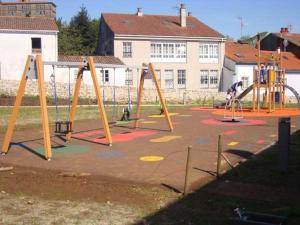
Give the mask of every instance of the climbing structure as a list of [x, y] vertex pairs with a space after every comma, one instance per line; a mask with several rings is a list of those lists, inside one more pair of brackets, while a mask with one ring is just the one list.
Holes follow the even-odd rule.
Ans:
[[[257, 56], [257, 66], [254, 70], [253, 77], [253, 83], [252, 87], [253, 91], [253, 96], [252, 107], [253, 111], [259, 112], [261, 108], [268, 109], [268, 113], [276, 110], [275, 103], [279, 103], [280, 109], [284, 108], [285, 104], [285, 71], [282, 67], [282, 54], [280, 49], [278, 49], [277, 53], [269, 54], [261, 54], [260, 45], [260, 37], [261, 36], [257, 35], [257, 47], [258, 51]], [[261, 96], [264, 98], [261, 101]]]

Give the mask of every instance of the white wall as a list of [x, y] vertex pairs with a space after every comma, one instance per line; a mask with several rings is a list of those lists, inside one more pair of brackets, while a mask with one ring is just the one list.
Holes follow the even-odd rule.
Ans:
[[32, 55], [31, 38], [41, 38], [42, 46], [42, 54], [43, 60], [48, 61], [57, 61], [58, 56], [57, 49], [58, 49], [57, 42], [57, 32], [49, 33], [20, 32], [8, 32], [0, 31], [0, 69], [1, 79], [12, 80], [20, 80], [26, 61], [28, 55]]
[[[53, 71], [53, 67], [49, 65], [45, 65], [47, 66], [44, 66], [44, 73], [45, 81], [51, 81], [51, 76], [54, 72], [55, 74], [55, 78], [56, 82], [63, 83], [69, 83], [69, 78], [72, 85], [75, 81], [78, 72], [78, 68], [56, 67]], [[103, 68], [104, 71], [107, 70], [109, 71], [109, 82], [104, 84], [106, 86], [125, 86], [125, 68]], [[93, 85], [93, 83], [90, 72], [88, 71], [84, 71], [83, 78], [83, 84], [89, 85]], [[103, 69], [96, 68], [97, 78], [98, 81], [100, 85], [103, 85], [103, 79], [102, 81], [101, 70]]]
[[253, 73], [254, 65], [236, 65], [236, 74], [233, 78], [233, 83], [241, 81], [241, 78], [244, 77], [248, 77], [249, 81], [249, 87], [253, 82]]
[[[298, 73], [286, 73], [286, 81], [287, 85], [288, 85], [294, 88], [298, 93], [299, 95], [300, 93], [300, 72]], [[286, 95], [289, 96], [294, 96], [294, 94], [290, 91], [287, 88], [286, 92]]]

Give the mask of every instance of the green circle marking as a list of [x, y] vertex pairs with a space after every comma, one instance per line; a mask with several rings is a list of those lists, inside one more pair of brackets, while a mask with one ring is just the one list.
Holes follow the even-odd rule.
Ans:
[[[62, 145], [55, 147], [57, 146], [52, 147], [52, 151], [53, 155], [57, 156], [73, 154], [77, 154], [84, 153], [89, 151], [89, 149], [87, 146], [79, 145]], [[33, 150], [42, 155], [44, 155], [44, 147], [38, 147], [40, 148], [36, 148]]]

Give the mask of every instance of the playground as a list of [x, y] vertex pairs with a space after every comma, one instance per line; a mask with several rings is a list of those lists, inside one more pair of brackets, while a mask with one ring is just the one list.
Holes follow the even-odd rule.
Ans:
[[[173, 192], [188, 195], [213, 182], [218, 178], [225, 177], [238, 167], [254, 160], [267, 149], [275, 146], [279, 138], [278, 118], [289, 117], [288, 128], [292, 134], [299, 130], [300, 124], [300, 110], [296, 108], [286, 108], [285, 99], [284, 71], [275, 66], [268, 71], [269, 74], [265, 80], [255, 79], [253, 85], [238, 95], [234, 93], [228, 101], [220, 104], [213, 104], [209, 107], [189, 106], [168, 107], [158, 83], [154, 65], [142, 66], [136, 105], [133, 109], [130, 101], [123, 107], [122, 116], [119, 120], [111, 121], [114, 116], [114, 109], [108, 112], [101, 97], [101, 89], [97, 81], [95, 68], [100, 65], [94, 64], [92, 56], [82, 60], [79, 67], [73, 95], [68, 107], [67, 120], [57, 120], [49, 122], [49, 118], [56, 117], [48, 114], [41, 57], [33, 57], [29, 56], [27, 62], [11, 115], [4, 132], [0, 134], [0, 140], [2, 144], [2, 154], [0, 160], [0, 165], [15, 166], [18, 171], [27, 170], [32, 170], [40, 176], [50, 176], [49, 182], [56, 182], [57, 176], [79, 179], [90, 177], [95, 182], [91, 188], [92, 192], [79, 197], [81, 187], [77, 183], [74, 199], [92, 195], [94, 200], [98, 198], [96, 187], [99, 181], [106, 182], [109, 187], [116, 185], [121, 190], [120, 184], [137, 186], [144, 185], [148, 187], [162, 187]], [[26, 85], [27, 79], [38, 79], [41, 122], [42, 128], [26, 126], [19, 130], [15, 127]], [[76, 120], [76, 111], [79, 95], [81, 82], [84, 71], [90, 71], [93, 81], [97, 102], [94, 112], [99, 118]], [[151, 74], [159, 99], [160, 105], [152, 106], [151, 110], [143, 109], [143, 87], [145, 76]], [[135, 197], [123, 190], [119, 199], [112, 193], [100, 198], [112, 199], [117, 200]], [[252, 107], [244, 107], [242, 99], [253, 90], [253, 98]], [[17, 191], [12, 183], [6, 183], [7, 191]], [[254, 78], [261, 77], [261, 69], [258, 65], [258, 70], [254, 71]], [[69, 184], [63, 182], [62, 189], [70, 189]], [[33, 189], [24, 193], [37, 191], [38, 184]], [[41, 185], [44, 194], [49, 189]], [[264, 96], [261, 100], [261, 90], [265, 90]], [[31, 68], [37, 67], [37, 71], [32, 72]], [[22, 184], [23, 188], [26, 182], [25, 178]], [[279, 97], [275, 98], [278, 91]], [[277, 161], [273, 160], [274, 166]]]
[[[114, 143], [112, 147], [107, 146], [103, 136], [104, 132], [99, 121], [89, 120], [77, 122], [70, 142], [66, 143], [63, 135], [51, 135], [51, 140], [53, 155], [51, 162], [43, 160], [44, 149], [41, 128], [32, 128], [15, 132], [9, 153], [1, 158], [1, 163], [30, 167], [41, 168], [63, 172], [88, 173], [94, 176], [112, 177], [117, 179], [130, 181], [136, 183], [164, 184], [181, 191], [183, 190], [188, 145], [192, 145], [189, 184], [190, 188], [198, 188], [202, 180], [204, 181], [215, 176], [217, 163], [218, 135], [222, 135], [222, 148], [224, 153], [233, 165], [250, 158], [277, 140], [277, 126], [278, 118], [271, 115], [262, 117], [245, 117], [238, 122], [233, 123], [225, 121], [221, 113], [222, 109], [215, 109], [196, 107], [179, 107], [176, 111], [170, 113], [171, 118], [174, 125], [174, 131], [170, 132], [163, 115], [146, 114], [139, 120], [139, 128], [133, 129], [133, 121], [124, 121], [111, 125], [110, 129]], [[293, 132], [300, 126], [299, 119], [299, 109], [285, 111], [288, 115], [292, 112], [296, 115], [292, 117], [291, 128]], [[223, 158], [221, 163], [223, 172], [231, 168]], [[55, 127], [51, 126], [51, 133], [54, 134]], [[1, 143], [3, 140], [3, 134], [1, 134]], [[281, 110], [281, 115], [285, 112]]]

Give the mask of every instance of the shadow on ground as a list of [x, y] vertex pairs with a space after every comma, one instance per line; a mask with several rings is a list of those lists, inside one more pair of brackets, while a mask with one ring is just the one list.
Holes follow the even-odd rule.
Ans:
[[[288, 225], [293, 225], [300, 224], [300, 149], [299, 145], [300, 141], [300, 130], [292, 136], [292, 143], [290, 151], [290, 161], [288, 173], [280, 173], [277, 168], [278, 159], [277, 152], [277, 145], [271, 147], [255, 157], [251, 157], [251, 159], [223, 175], [219, 180], [215, 180], [203, 187], [199, 188], [192, 193], [167, 206], [138, 222], [134, 225], [171, 225], [175, 224], [190, 225], [225, 225], [233, 224], [230, 219], [234, 216], [233, 210], [238, 207], [253, 211], [270, 214], [288, 216]], [[231, 152], [239, 155], [244, 152]]]

